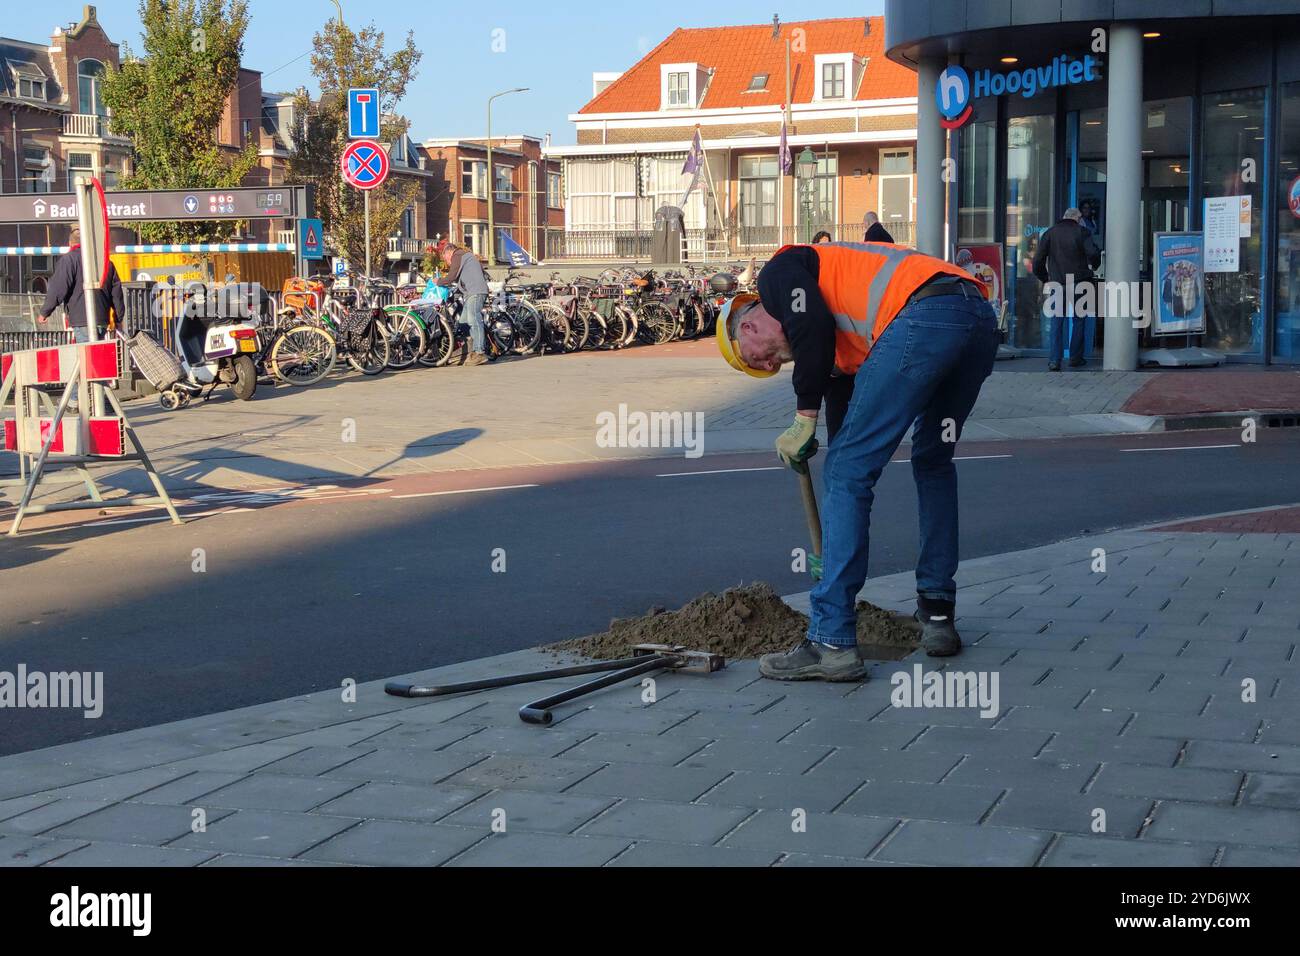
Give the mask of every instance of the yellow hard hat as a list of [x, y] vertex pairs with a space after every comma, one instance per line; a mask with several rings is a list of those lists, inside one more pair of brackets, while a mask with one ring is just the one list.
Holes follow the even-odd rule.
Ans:
[[734, 318], [738, 318], [744, 307], [759, 299], [758, 294], [742, 293], [731, 298], [721, 309], [716, 326], [716, 338], [719, 349], [724, 359], [732, 368], [757, 378], [767, 378], [777, 373], [772, 370], [755, 369], [748, 365], [742, 356], [736, 329], [732, 328]]

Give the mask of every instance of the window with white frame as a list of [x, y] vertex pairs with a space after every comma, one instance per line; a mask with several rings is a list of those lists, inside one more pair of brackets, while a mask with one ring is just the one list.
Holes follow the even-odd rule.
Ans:
[[614, 231], [628, 231], [637, 227], [636, 170], [635, 161], [630, 157], [592, 159], [572, 159], [566, 166], [567, 188], [566, 228], [569, 232]]
[[[653, 223], [655, 214], [659, 208], [668, 205], [675, 206], [682, 202], [683, 194], [694, 177], [690, 174], [682, 174], [686, 154], [678, 153], [665, 156], [654, 156], [642, 157], [641, 192], [639, 219], [647, 228]], [[706, 187], [699, 185], [688, 195], [682, 208], [684, 225], [689, 229], [702, 228], [704, 223]]]
[[560, 173], [552, 173], [547, 173], [547, 203], [549, 208], [558, 209], [563, 207], [562, 181]]
[[672, 108], [687, 108], [691, 106], [690, 93], [689, 73], [684, 71], [669, 73], [667, 80], [667, 107]]
[[102, 117], [107, 115], [107, 110], [102, 97], [102, 86], [105, 69], [103, 63], [94, 59], [83, 59], [78, 62], [77, 71], [78, 75], [79, 111], [84, 114], [92, 114]]
[[487, 227], [485, 222], [473, 221], [462, 221], [462, 244], [476, 254], [482, 254], [486, 248], [485, 240]]
[[822, 64], [821, 89], [821, 99], [843, 99], [845, 95], [845, 64], [841, 62], [831, 62]]
[[814, 101], [841, 101], [853, 99], [865, 68], [865, 59], [860, 59], [850, 52], [840, 53], [817, 54], [814, 59], [814, 74], [815, 80]]
[[55, 166], [51, 150], [44, 146], [28, 144], [24, 146], [23, 154], [24, 158], [22, 174], [21, 191], [35, 193], [51, 193], [55, 178]]
[[740, 203], [739, 212], [740, 238], [742, 245], [770, 244], [778, 239], [778, 192], [780, 172], [778, 157], [774, 155], [752, 155], [739, 157]]
[[485, 199], [487, 194], [487, 165], [485, 161], [471, 160], [461, 160], [461, 193], [462, 197]]
[[890, 222], [910, 221], [912, 217], [914, 151], [910, 148], [893, 148], [880, 150], [879, 203], [878, 216], [887, 227]]
[[46, 97], [46, 76], [30, 64], [25, 64], [13, 70], [19, 98], [44, 101]]
[[514, 202], [513, 167], [507, 165], [494, 165], [495, 169], [494, 192], [497, 202]]

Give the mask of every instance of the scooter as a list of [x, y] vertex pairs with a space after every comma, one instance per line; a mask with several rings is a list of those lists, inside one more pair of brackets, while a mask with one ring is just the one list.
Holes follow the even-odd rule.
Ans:
[[254, 397], [257, 385], [257, 360], [262, 348], [258, 330], [272, 306], [268, 295], [257, 285], [210, 285], [195, 282], [187, 291], [183, 307], [173, 327], [174, 352], [180, 359], [181, 377], [169, 388], [159, 393], [159, 402], [164, 409], [173, 410], [187, 405], [191, 398], [201, 395], [206, 401], [219, 384], [229, 385], [237, 399], [247, 401]]

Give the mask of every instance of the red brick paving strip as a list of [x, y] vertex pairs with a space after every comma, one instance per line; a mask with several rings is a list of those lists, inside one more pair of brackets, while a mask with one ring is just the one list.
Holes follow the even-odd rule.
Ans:
[[1300, 533], [1300, 505], [1286, 508], [1193, 520], [1163, 526], [1153, 530], [1166, 531], [1189, 532], [1268, 533]]
[[1151, 379], [1129, 398], [1121, 410], [1127, 413], [1149, 415], [1193, 414], [1225, 411], [1285, 411], [1300, 410], [1300, 372], [1284, 371], [1190, 371], [1161, 371], [1152, 374]]

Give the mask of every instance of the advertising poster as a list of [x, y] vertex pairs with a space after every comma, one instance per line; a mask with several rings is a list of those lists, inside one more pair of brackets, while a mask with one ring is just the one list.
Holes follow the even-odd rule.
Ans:
[[1003, 295], [1001, 273], [1003, 254], [1002, 243], [980, 243], [978, 244], [960, 244], [955, 247], [954, 263], [982, 282], [988, 290], [986, 294], [997, 314], [1001, 314], [1005, 296]]
[[1235, 196], [1209, 197], [1204, 199], [1204, 272], [1239, 272], [1240, 224], [1240, 197]]
[[1156, 299], [1152, 330], [1153, 335], [1183, 334], [1205, 332], [1204, 237], [1199, 233], [1155, 233]]

